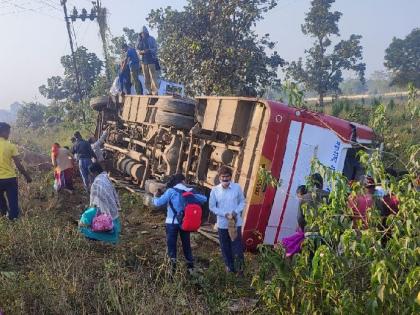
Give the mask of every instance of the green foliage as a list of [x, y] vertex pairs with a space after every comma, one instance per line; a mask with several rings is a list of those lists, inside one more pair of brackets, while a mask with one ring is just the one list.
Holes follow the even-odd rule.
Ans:
[[44, 123], [44, 118], [46, 114], [47, 110], [46, 106], [39, 103], [34, 102], [30, 103], [23, 104], [25, 105], [19, 109], [17, 113], [16, 126], [21, 127], [28, 128], [26, 127], [36, 128], [42, 126]]
[[408, 92], [409, 92], [407, 105], [406, 108], [411, 124], [411, 131], [414, 132], [414, 129], [419, 127], [413, 125], [418, 123], [420, 118], [420, 103], [417, 98], [417, 94], [418, 92], [413, 83], [408, 84]]
[[370, 126], [375, 130], [376, 134], [380, 136], [383, 141], [385, 133], [385, 132], [388, 127], [386, 113], [386, 108], [383, 104], [379, 104], [375, 109], [372, 114], [371, 117]]
[[294, 82], [286, 81], [282, 86], [282, 91], [286, 96], [288, 100], [288, 104], [299, 108], [305, 106], [304, 93], [304, 91], [300, 89], [298, 85]]
[[189, 0], [181, 12], [168, 7], [164, 9], [152, 10], [148, 18], [150, 25], [158, 30], [158, 40], [160, 44], [159, 56], [165, 73], [169, 80], [185, 83], [186, 92], [191, 95], [262, 95], [265, 89], [276, 81], [278, 67], [282, 65], [284, 61], [275, 51], [270, 55], [266, 52], [274, 49], [274, 43], [270, 41], [268, 33], [260, 37], [252, 30], [257, 22], [263, 18], [263, 14], [276, 6], [275, 0], [240, 1], [232, 0], [226, 1]]
[[367, 81], [364, 85], [359, 79], [355, 79], [351, 78], [342, 81], [339, 86], [339, 88], [344, 95], [353, 95], [362, 94], [368, 91]]
[[267, 185], [273, 187], [280, 187], [281, 185], [281, 181], [280, 181], [272, 175], [270, 171], [265, 168], [260, 166], [258, 173], [258, 182], [265, 186]]
[[[309, 227], [318, 226], [323, 242], [318, 244], [313, 238], [305, 238], [302, 251], [290, 260], [284, 258], [284, 252], [282, 248], [261, 247], [260, 271], [254, 277], [253, 285], [270, 313], [287, 314], [412, 314], [420, 312], [420, 307], [415, 300], [420, 288], [419, 278], [420, 270], [418, 263], [420, 256], [419, 248], [420, 242], [420, 194], [412, 185], [415, 174], [411, 173], [398, 180], [392, 176], [385, 180], [384, 166], [380, 160], [380, 153], [376, 150], [372, 155], [362, 154], [361, 161], [369, 173], [377, 180], [381, 180], [385, 190], [394, 193], [400, 201], [399, 212], [387, 219], [388, 229], [384, 231], [378, 230], [380, 219], [378, 211], [374, 208], [368, 214], [369, 228], [360, 232], [352, 229], [352, 210], [347, 207], [347, 195], [359, 193], [356, 186], [349, 191], [346, 178], [317, 163], [313, 165], [313, 170], [322, 173], [326, 181], [331, 187], [330, 202], [319, 207], [316, 217], [309, 211], [307, 216]], [[390, 236], [387, 243], [380, 241], [386, 234]]]
[[302, 32], [316, 39], [313, 47], [306, 51], [307, 55], [305, 65], [301, 59], [291, 62], [287, 70], [287, 75], [300, 83], [303, 83], [308, 90], [316, 91], [319, 95], [319, 105], [323, 106], [323, 98], [328, 92], [340, 93], [339, 85], [343, 81], [342, 70], [351, 70], [357, 73], [360, 79], [364, 84], [364, 77], [365, 65], [362, 61], [362, 47], [360, 44], [361, 35], [352, 34], [348, 40], [342, 40], [334, 46], [330, 53], [328, 50], [332, 43], [331, 38], [334, 35], [339, 36], [338, 22], [342, 14], [337, 11], [331, 13], [330, 9], [335, 0], [313, 0], [311, 3], [311, 9], [306, 15], [305, 22], [302, 26]]
[[385, 52], [385, 65], [390, 71], [391, 69], [393, 75], [391, 84], [405, 87], [409, 82], [413, 83], [415, 87], [420, 88], [420, 82], [420, 28], [416, 28], [404, 39], [394, 38]]
[[75, 123], [66, 121], [61, 124], [51, 127], [43, 127], [34, 129], [23, 127], [12, 128], [11, 141], [30, 151], [43, 154], [49, 154], [52, 143], [57, 142], [64, 146], [64, 145], [71, 146], [70, 140], [76, 130], [79, 130], [86, 138], [94, 133], [94, 125]]
[[340, 100], [336, 100], [332, 105], [331, 111], [331, 115], [338, 117], [343, 110], [344, 110], [345, 102]]
[[[47, 85], [43, 85], [39, 87], [40, 94], [49, 99], [56, 100], [70, 100], [75, 102], [80, 101], [77, 89], [76, 78], [71, 55], [66, 55], [61, 58], [61, 63], [64, 69], [64, 77], [54, 76], [47, 80]], [[83, 98], [88, 97], [89, 96], [102, 69], [103, 65], [102, 61], [93, 53], [89, 53], [85, 47], [81, 46], [76, 50], [75, 54], [78, 67], [80, 74], [81, 93]]]

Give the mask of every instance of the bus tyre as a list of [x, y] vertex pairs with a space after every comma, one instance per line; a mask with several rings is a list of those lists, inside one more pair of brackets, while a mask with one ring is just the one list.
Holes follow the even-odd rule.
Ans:
[[173, 127], [181, 129], [185, 129], [189, 130], [190, 129], [194, 126], [195, 122], [194, 121], [194, 117], [190, 116], [183, 115], [175, 113], [166, 112], [159, 110], [157, 110], [155, 118], [155, 123], [162, 125]]
[[93, 110], [100, 111], [107, 107], [108, 103], [108, 97], [106, 96], [98, 96], [100, 97], [95, 97], [90, 100], [90, 105]]
[[195, 104], [193, 101], [184, 99], [168, 98], [162, 98], [157, 101], [156, 105], [159, 110], [168, 112], [173, 113], [181, 114], [190, 116], [194, 116], [195, 110]]

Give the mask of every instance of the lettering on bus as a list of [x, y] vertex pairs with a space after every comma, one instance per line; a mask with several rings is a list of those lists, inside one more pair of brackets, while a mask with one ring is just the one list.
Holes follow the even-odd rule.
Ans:
[[[263, 202], [265, 193], [265, 188], [266, 188], [261, 177], [258, 172], [256, 178], [250, 204], [260, 204]], [[267, 170], [271, 170], [271, 161], [265, 157], [261, 155], [259, 166], [259, 170], [262, 168]]]
[[337, 140], [335, 144], [334, 145], [332, 155], [330, 159], [330, 164], [329, 168], [335, 171], [336, 169], [336, 165], [338, 162], [339, 153], [341, 145], [341, 142]]

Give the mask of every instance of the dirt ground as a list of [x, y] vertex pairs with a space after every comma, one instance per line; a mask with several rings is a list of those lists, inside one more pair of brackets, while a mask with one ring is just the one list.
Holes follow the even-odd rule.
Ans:
[[[147, 274], [153, 279], [161, 279], [160, 273], [169, 273], [166, 255], [165, 212], [152, 210], [144, 206], [140, 195], [134, 194], [124, 189], [117, 189], [120, 197], [122, 208], [120, 215], [122, 226], [122, 231], [119, 244], [111, 245], [92, 241], [87, 244], [95, 265], [100, 266], [109, 262], [110, 256], [117, 263], [121, 271], [136, 274]], [[225, 274], [220, 250], [217, 244], [198, 233], [191, 233], [191, 243], [195, 260], [195, 269], [194, 274], [187, 282], [190, 289], [195, 294], [194, 301], [205, 301], [202, 305], [212, 313], [217, 313], [226, 310], [243, 313], [254, 308], [256, 301], [255, 291], [250, 286], [256, 263], [255, 255], [246, 254], [246, 264], [245, 277], [238, 277]], [[70, 234], [76, 232], [78, 219], [89, 204], [89, 197], [82, 185], [80, 176], [76, 173], [75, 182], [75, 191], [71, 193], [63, 191], [58, 194], [52, 190], [53, 177], [52, 168], [48, 171], [33, 170], [34, 180], [30, 185], [20, 181], [20, 196], [22, 215], [26, 223], [39, 216], [45, 218], [53, 217], [51, 229], [73, 230]], [[178, 240], [179, 273], [184, 274], [186, 270], [182, 262], [184, 262], [180, 240]], [[168, 285], [162, 282], [163, 290], [169, 289]]]
[[[122, 226], [122, 230], [119, 244], [115, 246], [116, 250], [128, 253], [135, 253], [135, 261], [139, 260], [145, 262], [149, 260], [165, 260], [166, 243], [165, 222], [166, 212], [153, 210], [143, 206], [141, 195], [130, 192], [123, 188], [117, 188], [122, 206], [120, 215]], [[76, 224], [80, 216], [89, 204], [89, 197], [82, 185], [79, 175], [77, 174], [75, 180], [76, 191], [72, 194], [64, 191], [54, 195], [56, 202], [55, 206], [58, 212], [62, 212], [63, 225], [69, 222]], [[200, 270], [208, 267], [211, 259], [220, 256], [219, 245], [198, 233], [191, 233], [191, 244], [196, 262], [196, 268]], [[178, 256], [182, 262], [183, 257], [180, 240], [178, 240]]]

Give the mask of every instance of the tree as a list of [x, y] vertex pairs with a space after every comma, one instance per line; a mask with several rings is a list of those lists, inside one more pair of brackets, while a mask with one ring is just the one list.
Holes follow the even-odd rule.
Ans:
[[385, 61], [384, 65], [391, 71], [393, 75], [391, 85], [405, 86], [409, 83], [413, 83], [418, 89], [420, 86], [420, 28], [415, 28], [405, 39], [401, 39], [394, 37], [390, 45], [385, 51]]
[[367, 86], [360, 81], [359, 79], [349, 78], [340, 83], [339, 87], [343, 94], [346, 95], [352, 95], [361, 94], [367, 92]]
[[276, 0], [265, 0], [245, 1], [231, 0], [221, 1], [189, 0], [182, 11], [173, 10], [170, 6], [165, 9], [152, 10], [148, 17], [150, 25], [158, 30], [158, 41], [160, 45], [159, 56], [167, 78], [171, 80], [184, 83], [186, 87], [186, 92], [191, 95], [250, 95], [263, 94], [264, 90], [275, 83], [277, 76], [277, 68], [285, 63], [275, 50], [270, 55], [266, 51], [274, 49], [274, 43], [269, 40], [269, 33], [260, 38], [252, 29], [259, 20], [263, 19], [263, 14], [276, 6]]
[[139, 34], [134, 31], [136, 30], [125, 27], [123, 29], [123, 35], [115, 37], [114, 36], [111, 40], [110, 50], [112, 54], [113, 62], [114, 60], [114, 63], [116, 58], [120, 57], [123, 52], [121, 48], [124, 43], [129, 45], [130, 46], [135, 47]]
[[45, 115], [47, 110], [47, 106], [34, 102], [24, 104], [24, 106], [19, 109], [17, 113], [16, 126], [26, 128], [31, 127], [35, 128], [43, 125]]
[[287, 75], [300, 83], [303, 83], [308, 90], [313, 90], [317, 92], [319, 96], [319, 105], [323, 107], [323, 100], [325, 95], [330, 92], [337, 94], [341, 92], [339, 85], [343, 81], [342, 70], [351, 70], [355, 71], [361, 81], [364, 82], [364, 77], [365, 65], [362, 61], [362, 47], [360, 44], [361, 35], [352, 34], [348, 40], [342, 40], [338, 43], [331, 50], [327, 49], [332, 45], [331, 36], [340, 36], [339, 32], [338, 23], [342, 13], [337, 11], [331, 12], [330, 9], [335, 0], [313, 0], [311, 3], [311, 9], [306, 15], [305, 22], [302, 26], [302, 33], [315, 38], [314, 46], [305, 52], [307, 56], [305, 66], [301, 58], [296, 62], [291, 62], [287, 71]]
[[[64, 77], [56, 76], [47, 79], [47, 85], [43, 85], [39, 87], [39, 90], [42, 95], [49, 99], [58, 100], [63, 100], [80, 101], [77, 91], [76, 79], [71, 55], [66, 55], [61, 58], [61, 63], [64, 68]], [[82, 98], [90, 96], [90, 94], [98, 77], [101, 72], [104, 63], [97, 57], [95, 53], [89, 53], [86, 47], [80, 46], [75, 53], [81, 80], [81, 90]]]

